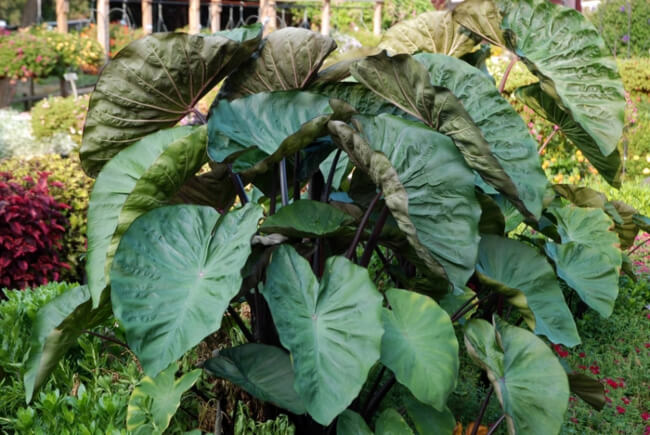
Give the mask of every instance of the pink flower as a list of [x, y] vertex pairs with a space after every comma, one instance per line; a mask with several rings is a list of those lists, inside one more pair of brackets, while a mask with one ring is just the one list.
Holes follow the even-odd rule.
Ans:
[[650, 419], [650, 413], [648, 412], [644, 412], [641, 414], [641, 418], [645, 421], [648, 421], [646, 420]]
[[626, 397], [622, 397], [621, 399], [625, 405], [629, 405], [630, 404], [630, 400]]
[[616, 406], [616, 410], [618, 414], [625, 414], [626, 410], [625, 408], [620, 406]]
[[39, 55], [35, 58], [35, 62], [38, 63], [42, 60], [42, 56], [40, 55]]
[[612, 399], [606, 396], [605, 397], [606, 402], [611, 403], [612, 403]]
[[589, 367], [589, 368], [593, 375], [594, 374], [600, 374], [600, 371], [599, 366], [598, 366], [593, 365]]

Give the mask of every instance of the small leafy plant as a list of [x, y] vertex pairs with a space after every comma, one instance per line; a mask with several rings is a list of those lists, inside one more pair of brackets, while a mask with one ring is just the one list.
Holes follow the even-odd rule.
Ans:
[[[289, 416], [298, 433], [452, 433], [456, 421], [446, 402], [456, 386], [461, 348], [484, 370], [490, 385], [473, 427], [478, 429], [490, 397], [497, 397], [510, 433], [558, 433], [572, 391], [598, 409], [605, 404], [600, 383], [561, 364], [550, 345], [577, 346], [581, 340], [560, 283], [604, 318], [612, 314], [623, 260], [620, 247], [628, 246], [649, 220], [627, 204], [609, 201], [600, 193], [568, 184], [550, 186], [539, 163], [535, 139], [483, 69], [488, 47], [475, 47], [482, 39], [514, 52], [540, 81], [516, 90], [515, 95], [562, 130], [611, 185], [620, 185], [620, 157], [616, 145], [622, 133], [624, 97], [616, 66], [595, 29], [579, 13], [539, 0], [469, 0], [450, 12], [429, 12], [389, 29], [379, 46], [386, 51], [320, 68], [336, 44], [329, 38], [304, 29], [286, 28], [263, 39], [257, 25], [207, 36], [155, 34], [129, 44], [104, 69], [90, 101], [81, 150], [82, 166], [96, 178], [88, 211], [88, 284], [51, 303], [42, 315], [44, 324], [59, 326], [49, 335], [45, 326], [35, 334], [26, 379], [28, 399], [84, 327], [114, 313], [125, 329], [127, 341], [147, 374], [126, 420], [137, 431], [139, 415], [152, 414], [156, 433], [163, 430], [183, 391], [196, 381], [195, 373], [175, 380], [176, 361], [219, 327], [226, 312], [236, 320], [249, 343], [218, 351], [201, 366], [207, 373], [227, 380]], [[410, 392], [402, 407], [376, 414], [383, 397], [398, 382]], [[207, 120], [194, 105], [223, 79]], [[250, 307], [250, 326], [234, 309], [244, 303]], [[200, 125], [173, 126], [192, 113]], [[457, 341], [456, 328], [463, 328], [464, 347]], [[168, 405], [155, 417], [155, 403]], [[382, 265], [369, 274], [370, 260]]]

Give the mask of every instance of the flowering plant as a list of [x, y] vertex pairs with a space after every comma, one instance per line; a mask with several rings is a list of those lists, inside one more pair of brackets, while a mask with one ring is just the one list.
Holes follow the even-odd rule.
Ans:
[[51, 74], [58, 62], [59, 57], [54, 48], [48, 45], [42, 38], [26, 33], [14, 33], [9, 35], [0, 36], [0, 71], [0, 78], [9, 78], [13, 80], [22, 79], [26, 79], [32, 77], [45, 77]]

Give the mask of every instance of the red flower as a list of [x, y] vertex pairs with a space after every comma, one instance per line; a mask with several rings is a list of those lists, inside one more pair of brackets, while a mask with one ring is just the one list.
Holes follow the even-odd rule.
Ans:
[[572, 422], [577, 424], [578, 422], [577, 418], [573, 417], [571, 417], [571, 422]]
[[626, 411], [626, 409], [620, 406], [616, 406], [616, 410], [618, 414], [624, 414]]
[[646, 420], [650, 419], [650, 413], [646, 412], [644, 412], [641, 414], [641, 418], [645, 421], [648, 421]]
[[583, 365], [578, 365], [578, 369], [579, 368], [582, 370], [586, 370], [587, 368], [587, 366]]
[[612, 399], [606, 396], [605, 397], [606, 402], [611, 403], [612, 403]]
[[649, 348], [650, 348], [650, 343], [645, 343], [644, 345], [646, 349]]
[[569, 402], [575, 402], [577, 399], [575, 397], [571, 396], [569, 398]]
[[593, 365], [589, 367], [589, 369], [592, 373], [593, 374], [600, 374], [600, 371], [599, 366], [597, 366]]
[[569, 353], [568, 351], [564, 350], [562, 346], [558, 344], [554, 344], [553, 346], [555, 350], [559, 357], [564, 358], [568, 357]]
[[628, 405], [630, 404], [630, 400], [626, 397], [622, 397], [621, 400], [622, 400], [624, 404]]
[[580, 352], [579, 355], [580, 358], [585, 358], [586, 356], [585, 352]]
[[606, 381], [609, 386], [615, 389], [617, 389], [619, 385], [617, 382], [611, 379], [607, 378]]

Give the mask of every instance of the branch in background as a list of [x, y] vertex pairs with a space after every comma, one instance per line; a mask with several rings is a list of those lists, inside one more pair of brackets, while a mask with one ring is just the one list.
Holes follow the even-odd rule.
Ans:
[[376, 223], [371, 234], [369, 239], [367, 243], [362, 257], [359, 263], [362, 267], [367, 267], [370, 261], [373, 251], [376, 247], [378, 242], [379, 235], [380, 235], [389, 214], [389, 210], [388, 207], [384, 206]]
[[483, 418], [485, 413], [491, 397], [494, 391], [494, 387], [491, 387], [488, 392], [481, 406], [479, 413], [472, 429], [472, 431], [470, 435], [476, 435], [480, 424]]
[[512, 53], [512, 58], [506, 69], [499, 85], [498, 91], [502, 94], [504, 91], [507, 80], [508, 77], [512, 69], [516, 63], [519, 59], [519, 57], [513, 54]]
[[502, 414], [500, 418], [492, 425], [491, 425], [487, 434], [488, 435], [492, 435], [505, 418], [505, 414]]
[[285, 206], [289, 204], [288, 189], [287, 173], [286, 166], [286, 158], [283, 158], [280, 162], [280, 184], [282, 201], [282, 205]]
[[546, 139], [538, 151], [538, 155], [540, 155], [542, 154], [544, 150], [550, 142], [551, 140], [559, 129], [560, 128], [556, 125], [555, 124], [553, 130], [551, 133]]
[[351, 259], [355, 252], [357, 246], [361, 238], [364, 229], [369, 219], [371, 213], [374, 208], [382, 195], [382, 193], [380, 190], [376, 195], [371, 202], [362, 218], [358, 228], [355, 234], [352, 242], [345, 255], [346, 258]]
[[246, 326], [236, 310], [229, 305], [228, 308], [228, 312], [235, 321], [242, 332], [246, 338], [249, 343], [255, 343], [255, 339], [249, 330]]
[[243, 183], [240, 176], [232, 171], [232, 165], [227, 163], [227, 168], [230, 176], [233, 183], [238, 196], [242, 205], [246, 205], [249, 201], [246, 193], [244, 187]]
[[331, 166], [328, 176], [325, 188], [323, 195], [323, 202], [329, 202], [329, 198], [333, 181], [333, 179], [340, 156], [343, 150], [339, 148], [336, 153]]
[[293, 185], [293, 200], [296, 201], [300, 199], [300, 188], [299, 171], [301, 163], [300, 156], [300, 151], [295, 153], [294, 165], [293, 178], [294, 176]]
[[628, 251], [627, 255], [630, 255], [636, 251], [647, 243], [650, 242], [650, 237], [647, 238]]
[[92, 331], [83, 329], [82, 332], [99, 338], [105, 341], [111, 342], [127, 349], [130, 351], [130, 349], [127, 343], [121, 341], [115, 338], [96, 333]]

